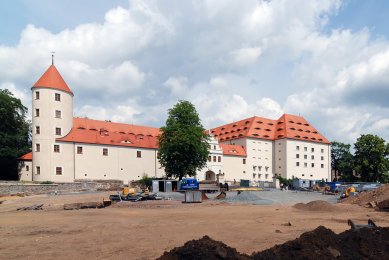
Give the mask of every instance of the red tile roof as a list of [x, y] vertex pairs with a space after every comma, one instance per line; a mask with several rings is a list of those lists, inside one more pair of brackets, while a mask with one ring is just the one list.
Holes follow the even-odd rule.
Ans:
[[64, 137], [55, 139], [58, 141], [67, 142], [72, 142], [107, 145], [121, 146], [158, 149], [158, 137], [160, 133], [160, 129], [158, 128], [126, 124], [95, 120], [84, 118], [73, 118], [73, 127], [69, 134]]
[[269, 140], [274, 140], [286, 138], [291, 139], [321, 143], [329, 144], [331, 143], [302, 117], [288, 114], [285, 114], [277, 120], [273, 120], [256, 116], [211, 129], [211, 133], [221, 142], [246, 137]]
[[34, 84], [32, 88], [38, 88], [36, 87], [55, 89], [59, 90], [64, 91], [73, 95], [73, 93], [64, 80], [54, 65], [51, 65], [35, 84]]
[[32, 152], [30, 152], [28, 153], [23, 155], [18, 158], [18, 160], [27, 161], [32, 161]]
[[243, 146], [236, 145], [220, 144], [220, 148], [221, 147], [223, 151], [223, 155], [235, 156], [239, 156], [246, 157], [247, 155], [245, 150]]

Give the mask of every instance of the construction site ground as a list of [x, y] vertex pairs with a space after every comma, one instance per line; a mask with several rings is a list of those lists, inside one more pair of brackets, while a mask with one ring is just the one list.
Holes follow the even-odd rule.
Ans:
[[[389, 226], [388, 213], [347, 203], [336, 203], [336, 196], [317, 193], [272, 190], [244, 192], [238, 196], [236, 192], [228, 192], [226, 201], [212, 199], [218, 194], [206, 194], [211, 198], [201, 203], [186, 204], [182, 202], [184, 195], [176, 193], [160, 193], [167, 199], [158, 201], [130, 202], [120, 202], [109, 207], [100, 209], [63, 210], [63, 205], [69, 203], [101, 201], [113, 192], [55, 194], [47, 195], [0, 197], [0, 235], [2, 239], [0, 246], [0, 255], [7, 259], [116, 259], [120, 258], [133, 259], [154, 259], [160, 257], [163, 253], [183, 244], [188, 240], [197, 239], [207, 235], [213, 239], [221, 241], [242, 253], [251, 254], [298, 237], [303, 233], [314, 229], [321, 225], [338, 233], [348, 230], [347, 220], [351, 219], [358, 223], [366, 224], [368, 219], [372, 219], [380, 226]], [[42, 210], [16, 210], [20, 208], [43, 204]]]

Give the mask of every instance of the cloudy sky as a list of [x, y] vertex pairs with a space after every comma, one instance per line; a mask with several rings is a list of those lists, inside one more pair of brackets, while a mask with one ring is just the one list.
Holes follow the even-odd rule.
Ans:
[[276, 119], [284, 113], [302, 115], [329, 139], [352, 143], [362, 134], [370, 133], [377, 134], [389, 141], [389, 32], [388, 21], [389, 1], [380, 0], [244, 0], [195, 0], [191, 1], [173, 0], [162, 1], [90, 0], [71, 1], [49, 0], [0, 1], [0, 88], [8, 88], [30, 108], [30, 89], [51, 63], [51, 51], [55, 51], [55, 64], [74, 93], [74, 114], [78, 116], [159, 127], [165, 123], [167, 110], [179, 100], [184, 99], [194, 103], [206, 129], [255, 115]]

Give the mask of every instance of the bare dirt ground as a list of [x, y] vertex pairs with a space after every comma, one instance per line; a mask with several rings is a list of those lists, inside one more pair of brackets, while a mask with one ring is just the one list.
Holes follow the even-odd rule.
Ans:
[[[350, 217], [357, 223], [366, 224], [368, 219], [373, 219], [379, 226], [389, 226], [388, 212], [379, 212], [355, 205], [343, 204], [329, 205], [321, 201], [324, 210], [312, 207], [293, 207], [293, 203], [310, 201], [322, 198], [327, 201], [335, 201], [332, 197], [308, 193], [295, 194], [291, 192], [284, 193], [278, 192], [256, 193], [270, 205], [259, 205], [250, 199], [243, 203], [216, 201], [212, 199], [198, 204], [184, 204], [177, 200], [179, 196], [170, 200], [139, 202], [126, 202], [101, 209], [89, 209], [66, 211], [61, 209], [65, 203], [100, 201], [111, 193], [70, 194], [57, 196], [45, 195], [22, 197], [0, 197], [0, 235], [2, 239], [0, 246], [0, 258], [11, 259], [116, 259], [120, 258], [135, 259], [154, 259], [175, 247], [183, 245], [187, 240], [198, 239], [206, 235], [216, 240], [220, 240], [242, 253], [250, 254], [255, 251], [260, 251], [296, 238], [304, 232], [312, 230], [321, 225], [339, 233], [348, 229], [347, 221]], [[34, 205], [44, 203], [43, 210], [29, 211], [17, 211], [17, 208]]]

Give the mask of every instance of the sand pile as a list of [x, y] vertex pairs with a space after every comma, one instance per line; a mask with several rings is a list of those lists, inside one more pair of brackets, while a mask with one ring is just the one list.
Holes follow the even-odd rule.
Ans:
[[254, 253], [250, 256], [238, 253], [234, 248], [227, 247], [224, 243], [213, 240], [207, 236], [205, 236], [199, 240], [193, 240], [184, 244], [184, 246], [175, 248], [169, 252], [165, 252], [159, 259], [165, 260], [178, 259], [388, 259], [389, 251], [389, 228], [364, 228], [357, 230], [348, 230], [338, 235], [323, 226], [320, 226], [312, 231], [304, 233], [298, 238], [258, 253]]
[[317, 201], [312, 201], [308, 203], [304, 204], [305, 203], [298, 203], [293, 206], [295, 208], [300, 210], [313, 211], [332, 211], [336, 210], [336, 207], [332, 204], [328, 202], [320, 200], [315, 200]]
[[377, 204], [382, 201], [387, 200], [389, 200], [389, 184], [386, 184], [374, 190], [359, 193], [358, 195], [350, 197], [346, 199], [342, 200], [342, 203], [356, 204], [361, 206], [365, 206], [369, 204], [370, 203]]

